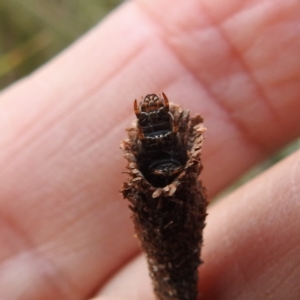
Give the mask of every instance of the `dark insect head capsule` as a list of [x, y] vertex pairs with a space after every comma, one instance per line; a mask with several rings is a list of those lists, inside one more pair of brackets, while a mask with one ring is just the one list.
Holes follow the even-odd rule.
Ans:
[[156, 187], [163, 187], [169, 184], [180, 174], [187, 159], [185, 146], [180, 139], [178, 133], [178, 127], [174, 122], [174, 117], [169, 109], [169, 100], [163, 92], [162, 97], [152, 94], [147, 95], [138, 105], [136, 99], [134, 102], [134, 110], [137, 117], [138, 137], [138, 151], [137, 160], [139, 168], [149, 183]]

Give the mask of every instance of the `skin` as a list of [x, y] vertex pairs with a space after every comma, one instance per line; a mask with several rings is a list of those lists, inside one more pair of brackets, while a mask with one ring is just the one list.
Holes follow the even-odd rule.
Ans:
[[[300, 135], [300, 92], [300, 2], [295, 0], [267, 0], [239, 1], [204, 0], [178, 1], [143, 0], [126, 3], [76, 43], [42, 68], [2, 92], [0, 102], [0, 184], [0, 293], [2, 299], [11, 300], [65, 299], [130, 300], [154, 300], [144, 258], [139, 251], [137, 240], [133, 238], [133, 230], [126, 201], [122, 201], [119, 192], [121, 183], [125, 180], [125, 161], [118, 147], [119, 141], [126, 136], [124, 130], [134, 118], [133, 101], [136, 97], [164, 91], [170, 100], [204, 116], [207, 132], [203, 155], [204, 170], [201, 178], [209, 190], [210, 200], [253, 166]], [[205, 230], [203, 253], [202, 257], [205, 262], [200, 269], [202, 299], [299, 299], [300, 289], [300, 200], [299, 179], [300, 152], [296, 152], [266, 172], [211, 206]]]

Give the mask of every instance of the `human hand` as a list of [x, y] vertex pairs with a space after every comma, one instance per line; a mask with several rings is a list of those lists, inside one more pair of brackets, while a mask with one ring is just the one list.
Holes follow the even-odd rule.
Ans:
[[[148, 300], [154, 299], [144, 259], [139, 253], [137, 240], [133, 239], [133, 230], [126, 201], [122, 201], [118, 192], [124, 179], [125, 161], [118, 146], [134, 116], [132, 108], [134, 97], [165, 91], [170, 100], [203, 116], [208, 130], [203, 151], [204, 170], [202, 178], [211, 198], [237, 179], [243, 173], [257, 163], [299, 136], [300, 59], [300, 5], [298, 1], [223, 1], [209, 0], [175, 1], [141, 0], [126, 3], [105, 21], [50, 63], [2, 93], [0, 102], [1, 146], [0, 200], [1, 244], [0, 294], [2, 299], [71, 299], [83, 299]], [[210, 207], [205, 230], [203, 256], [204, 263], [200, 268], [200, 290], [204, 299], [298, 299], [300, 293], [299, 180], [299, 151], [265, 173]]]

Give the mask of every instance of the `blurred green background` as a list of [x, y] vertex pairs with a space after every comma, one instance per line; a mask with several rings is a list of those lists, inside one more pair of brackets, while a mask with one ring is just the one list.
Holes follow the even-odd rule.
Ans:
[[18, 79], [28, 74], [44, 63], [67, 46], [102, 19], [109, 12], [122, 2], [121, 0], [0, 0], [0, 90], [7, 86]]
[[[122, 0], [0, 0], [0, 90], [22, 77], [30, 73], [62, 50], [96, 24], [107, 14], [122, 2]], [[247, 181], [300, 147], [300, 140], [297, 140], [287, 147], [263, 163], [254, 168], [224, 193], [228, 192]]]

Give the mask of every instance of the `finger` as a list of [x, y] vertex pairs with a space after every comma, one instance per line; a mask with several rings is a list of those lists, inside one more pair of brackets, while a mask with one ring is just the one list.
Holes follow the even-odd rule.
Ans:
[[153, 291], [146, 261], [145, 255], [141, 255], [136, 258], [130, 262], [111, 279], [101, 290], [98, 294], [99, 297], [118, 298], [125, 300], [129, 299], [134, 300], [152, 300], [156, 299], [154, 295]]
[[[238, 1], [230, 0], [224, 14], [220, 14], [217, 1], [208, 7], [206, 2], [193, 1], [188, 4], [172, 5], [166, 0], [162, 5], [155, 2], [139, 1], [143, 10], [127, 13], [135, 15], [128, 26], [112, 36], [110, 26], [101, 31], [101, 39], [107, 42], [98, 46], [99, 35], [89, 39], [90, 43], [79, 44], [75, 49], [58, 59], [44, 72], [37, 73], [32, 84], [44, 93], [45, 83], [53, 90], [57, 91], [55, 96], [61, 97], [61, 92], [68, 91], [68, 99], [65, 103], [74, 106], [77, 100], [85, 97], [84, 92], [92, 96], [97, 90], [102, 100], [99, 104], [104, 111], [100, 115], [107, 125], [114, 124], [113, 119], [108, 117], [113, 114], [118, 118], [128, 118], [124, 125], [131, 121], [132, 109], [132, 100], [138, 93], [143, 95], [149, 91], [163, 89], [168, 87], [174, 101], [182, 102], [194, 112], [201, 112], [209, 129], [204, 153], [207, 167], [204, 171], [204, 176], [212, 196], [236, 178], [245, 170], [270, 153], [276, 150], [299, 134], [298, 107], [299, 86], [298, 82], [299, 70], [297, 29], [299, 8], [297, 3], [288, 1], [276, 6], [270, 4], [271, 10], [260, 19], [259, 28], [251, 32], [251, 38], [242, 33], [257, 24], [255, 16], [263, 9], [269, 9], [267, 1], [240, 5]], [[138, 52], [142, 58], [125, 71], [131, 74], [125, 79], [121, 75], [106, 89], [102, 89], [112, 72], [111, 61], [120, 62], [116, 69], [131, 58], [135, 57]], [[117, 49], [124, 32], [136, 24], [140, 24], [139, 30], [132, 30], [130, 46], [117, 53], [108, 49]], [[269, 57], [274, 48], [278, 49], [278, 56], [264, 65], [264, 77], [255, 77], [261, 70], [260, 61], [267, 62], [263, 56], [259, 61], [257, 55], [265, 55]], [[280, 34], [277, 24], [295, 24], [291, 32], [287, 27], [286, 34]], [[148, 67], [149, 55], [156, 57], [159, 52], [159, 57], [167, 57]], [[144, 53], [144, 42], [140, 39], [141, 35], [147, 36], [151, 51]], [[144, 63], [143, 70], [148, 70], [147, 76], [140, 78], [141, 69], [136, 67], [140, 62]], [[120, 103], [116, 100], [109, 100], [123, 97], [124, 101], [124, 109], [117, 115]], [[74, 61], [85, 63], [76, 65], [78, 72], [73, 72], [73, 76], [68, 76], [74, 67]], [[226, 176], [220, 176], [216, 181], [215, 174], [221, 170], [226, 170]], [[116, 83], [120, 88], [114, 94], [109, 87]], [[265, 98], [259, 93], [266, 89], [270, 94], [270, 98]], [[159, 14], [168, 8], [173, 7], [163, 19]], [[159, 36], [170, 43], [164, 46], [159, 43]], [[248, 42], [258, 39], [265, 42], [252, 45]], [[121, 23], [125, 23], [126, 13], [119, 17]], [[56, 85], [51, 77], [54, 72], [56, 76]], [[187, 78], [195, 75], [195, 83]], [[240, 40], [234, 40], [237, 34], [239, 30]], [[156, 77], [156, 82], [151, 82], [147, 79]], [[219, 49], [218, 53], [212, 53], [212, 49]], [[50, 96], [48, 105], [54, 104]], [[225, 31], [227, 39], [220, 34]], [[137, 90], [132, 91], [132, 86], [137, 86]], [[159, 23], [152, 17], [157, 15]], [[89, 61], [86, 56], [85, 49], [89, 54]], [[276, 99], [271, 95], [281, 95]], [[249, 48], [246, 54], [245, 43]], [[63, 78], [64, 86], [59, 85]], [[194, 37], [195, 30], [200, 33]], [[219, 12], [214, 14], [213, 7]], [[276, 73], [273, 61], [276, 61]], [[165, 69], [162, 74], [159, 69]], [[179, 78], [173, 74], [180, 74]], [[257, 84], [256, 79], [262, 81]], [[245, 59], [248, 63], [243, 65]]]
[[[210, 74], [207, 66], [202, 70], [205, 52], [211, 63], [218, 58], [222, 64], [224, 58], [235, 66], [237, 54], [232, 56], [219, 35], [208, 35], [201, 22], [207, 22], [206, 14], [195, 1], [187, 5], [180, 2], [172, 6], [168, 20], [179, 30], [172, 35], [170, 41], [182, 39], [185, 49], [177, 49], [175, 44], [163, 42], [166, 30], [164, 18], [157, 21], [150, 16], [150, 8], [132, 3], [127, 4], [108, 20], [47, 66], [2, 94], [0, 108], [2, 133], [0, 139], [1, 150], [0, 157], [2, 187], [0, 204], [6, 239], [2, 249], [2, 261], [10, 261], [8, 270], [15, 270], [16, 261], [32, 269], [31, 291], [40, 299], [40, 292], [48, 289], [52, 299], [59, 293], [75, 299], [75, 295], [86, 295], [103, 282], [109, 274], [131, 257], [136, 252], [136, 241], [132, 240], [132, 228], [128, 219], [126, 205], [118, 195], [124, 163], [118, 148], [119, 140], [124, 136], [123, 129], [131, 121], [132, 101], [137, 94], [144, 95], [151, 91], [168, 91], [172, 100], [203, 114], [206, 118], [211, 134], [207, 136], [206, 153], [204, 157], [207, 172], [205, 178], [213, 194], [262, 157], [293, 138], [299, 131], [297, 101], [289, 94], [282, 106], [271, 110], [258, 95], [246, 72], [238, 68], [232, 74], [243, 78], [242, 83], [232, 89], [242, 98], [231, 103], [228, 95], [215, 103], [216, 94], [211, 93], [212, 88], [197, 75], [178, 54], [187, 56], [188, 50], [205, 49], [202, 55], [196, 55], [195, 67], [200, 75], [207, 74], [221, 83], [222, 75], [226, 86], [232, 86], [224, 65], [219, 75], [213, 67]], [[221, 46], [219, 54], [210, 57], [210, 49], [201, 34], [211, 37], [210, 43]], [[254, 126], [257, 133], [257, 140], [251, 141], [247, 132]], [[296, 55], [295, 45], [291, 43], [288, 53], [282, 51], [292, 59]], [[295, 94], [299, 95], [285, 68], [284, 73]], [[282, 118], [280, 127], [274, 115], [274, 109]], [[5, 286], [12, 294], [15, 290], [15, 285]], [[283, 63], [287, 56], [283, 56], [277, 59]], [[289, 12], [297, 11], [296, 3]], [[291, 68], [298, 65], [296, 59], [294, 64], [288, 64]], [[226, 110], [218, 102], [229, 105]], [[200, 15], [193, 15], [195, 6]], [[288, 22], [290, 14], [286, 14], [284, 21]], [[26, 272], [19, 282], [28, 278]], [[270, 42], [267, 52], [275, 45]], [[255, 116], [250, 124], [249, 115]], [[2, 276], [9, 276], [6, 269]], [[190, 29], [182, 31], [182, 25]], [[200, 35], [194, 37], [195, 29]], [[36, 284], [37, 277], [41, 284]], [[248, 26], [255, 20], [250, 20]]]
[[208, 220], [208, 225], [206, 233], [206, 245], [211, 245], [204, 248], [204, 258], [206, 263], [202, 271], [204, 299], [229, 299], [240, 298], [247, 299], [271, 297], [275, 299], [297, 299], [299, 294], [300, 262], [299, 253], [300, 241], [298, 230], [300, 223], [299, 204], [299, 181], [300, 175], [299, 171], [300, 151], [293, 155], [232, 195], [211, 212], [211, 220], [219, 219], [218, 223]]
[[[200, 268], [200, 292], [203, 300], [240, 299], [298, 299], [300, 291], [300, 260], [299, 251], [300, 243], [299, 230], [300, 222], [299, 177], [300, 151], [295, 154], [247, 184], [210, 208], [205, 231], [203, 253], [204, 264]], [[119, 297], [126, 299], [153, 299], [153, 293], [149, 291], [151, 285], [148, 278], [145, 259], [143, 257], [139, 257], [124, 268], [107, 283], [100, 292], [100, 296]]]

